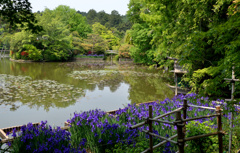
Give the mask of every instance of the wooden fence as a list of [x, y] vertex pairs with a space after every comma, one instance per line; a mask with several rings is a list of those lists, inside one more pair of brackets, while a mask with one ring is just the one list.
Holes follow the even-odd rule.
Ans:
[[[15, 126], [6, 128], [0, 129], [0, 138], [2, 138], [2, 141], [1, 139], [0, 143], [5, 143], [13, 141], [14, 138], [9, 138], [7, 135], [7, 133], [12, 133], [15, 128], [16, 131], [20, 131], [21, 129], [24, 125], [20, 125], [22, 126]], [[37, 126], [41, 124], [39, 123], [33, 123], [33, 126]]]
[[[187, 100], [185, 99], [183, 104], [182, 107], [172, 111], [159, 116], [155, 117], [152, 116], [152, 105], [149, 105], [149, 117], [142, 122], [130, 127], [132, 129], [145, 125], [149, 125], [149, 130], [141, 130], [144, 132], [149, 135], [149, 148], [141, 153], [145, 153], [148, 152], [152, 153], [154, 149], [155, 149], [168, 142], [170, 142], [178, 145], [178, 147], [179, 153], [184, 153], [184, 150], [185, 142], [188, 141], [214, 135], [218, 135], [219, 151], [219, 153], [223, 153], [222, 135], [225, 133], [222, 130], [222, 119], [221, 117], [222, 115], [220, 106], [216, 106], [216, 109], [214, 108], [201, 106], [193, 105], [189, 105], [187, 104]], [[205, 118], [209, 118], [212, 117], [217, 117], [217, 132], [194, 136], [186, 138], [185, 137], [186, 128], [185, 127], [186, 122]], [[152, 125], [153, 122], [158, 122], [177, 126], [177, 134], [168, 138], [154, 134], [153, 132]], [[186, 119], [187, 115], [187, 107], [193, 107], [212, 110], [216, 110], [216, 113], [217, 114], [203, 116], [199, 117], [191, 118]], [[176, 120], [172, 122], [170, 121], [162, 120], [158, 120], [173, 113], [175, 113], [176, 116]], [[164, 141], [154, 146], [153, 145], [153, 136], [156, 137], [163, 139]], [[183, 120], [181, 117], [181, 111], [183, 111]], [[171, 140], [175, 138], [176, 138], [177, 136], [177, 141]]]

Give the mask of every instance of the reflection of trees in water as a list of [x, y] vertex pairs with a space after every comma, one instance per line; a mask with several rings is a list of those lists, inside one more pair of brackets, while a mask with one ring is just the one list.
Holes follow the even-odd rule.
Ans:
[[[0, 73], [6, 74], [10, 74], [19, 77], [18, 75], [29, 76], [32, 78], [29, 80], [56, 80], [58, 84], [67, 84], [73, 88], [94, 91], [97, 87], [101, 90], [103, 90], [105, 86], [110, 88], [111, 92], [115, 92], [120, 86], [122, 82], [130, 84], [129, 93], [129, 99], [134, 103], [138, 103], [148, 101], [165, 99], [163, 98], [167, 97], [171, 97], [174, 95], [163, 82], [160, 77], [156, 75], [157, 70], [150, 70], [146, 67], [143, 67], [130, 64], [121, 64], [113, 66], [111, 62], [99, 61], [94, 60], [90, 61], [77, 62], [55, 63], [20, 63], [12, 62], [8, 60], [2, 60], [0, 63]], [[70, 101], [65, 102], [61, 102], [64, 98], [70, 96], [75, 97], [79, 97], [83, 94], [78, 95], [70, 90], [59, 93], [55, 93], [55, 100], [50, 96], [54, 94], [46, 90], [47, 95], [41, 95], [33, 97], [29, 96], [27, 88], [25, 91], [18, 90], [18, 94], [20, 98], [15, 98], [18, 96], [13, 96], [12, 100], [8, 100], [8, 104], [13, 106], [11, 110], [17, 109], [18, 105], [12, 105], [20, 101], [30, 107], [44, 107], [47, 111], [51, 107], [66, 107], [70, 105], [75, 103], [76, 100], [68, 98], [66, 98]], [[75, 70], [81, 71], [86, 70], [96, 71], [97, 70], [103, 70], [108, 68], [112, 70], [105, 70], [115, 72], [110, 74], [89, 77], [85, 80], [75, 79], [66, 75]], [[17, 81], [23, 86], [27, 84], [26, 81]], [[3, 103], [3, 99], [0, 93], [0, 102]], [[65, 97], [59, 97], [56, 95], [61, 95]], [[7, 104], [6, 99], [3, 104]], [[33, 86], [29, 84], [30, 87]], [[48, 90], [52, 90], [51, 88]], [[38, 102], [40, 98], [40, 102]]]
[[[98, 85], [99, 89], [99, 90], [103, 90], [105, 86], [106, 87], [109, 87], [112, 92], [115, 92], [120, 86], [121, 81], [122, 83], [123, 78], [122, 74], [115, 70], [88, 70], [86, 71], [73, 71], [69, 76], [75, 79], [82, 80], [83, 80], [90, 83], [87, 84], [94, 84]], [[93, 89], [93, 88], [91, 89], [87, 88], [92, 91]]]
[[156, 100], [163, 100], [168, 97], [173, 97], [173, 93], [165, 84], [162, 80], [163, 79], [151, 76], [140, 76], [142, 77], [134, 76], [130, 76], [132, 77], [127, 76], [124, 78], [126, 82], [130, 84], [129, 93], [129, 99], [130, 99], [132, 103], [139, 103]]
[[96, 89], [97, 85], [95, 84], [94, 84], [90, 83], [92, 84], [88, 83], [88, 85], [86, 89], [88, 89], [90, 91], [94, 91]]
[[74, 62], [67, 63], [63, 63], [59, 64], [59, 66], [69, 68], [76, 70], [86, 69], [90, 70], [94, 70], [103, 69], [106, 67], [104, 66], [112, 66], [117, 64], [115, 63], [113, 63], [108, 61], [100, 60], [82, 59], [80, 60], [78, 60]]
[[[81, 97], [84, 94], [82, 89], [81, 88], [77, 88], [72, 85], [61, 84], [55, 81], [49, 80], [34, 80], [33, 81], [31, 77], [21, 76], [17, 76], [2, 74], [0, 74], [0, 96], [0, 104], [10, 105], [15, 106], [15, 102], [17, 102], [21, 101], [21, 103], [27, 105], [31, 108], [35, 107], [39, 108], [40, 107], [44, 107], [45, 110], [48, 111], [50, 107], [58, 107], [56, 108], [62, 107], [64, 108], [69, 106], [75, 104], [77, 98]], [[14, 108], [14, 106], [12, 110], [16, 110]]]
[[120, 86], [122, 81], [123, 81], [123, 75], [119, 73], [117, 74], [116, 74], [110, 77], [106, 77], [102, 79], [104, 80], [101, 80], [98, 84], [99, 89], [102, 90], [105, 88], [103, 87], [109, 87], [111, 92], [115, 92]]

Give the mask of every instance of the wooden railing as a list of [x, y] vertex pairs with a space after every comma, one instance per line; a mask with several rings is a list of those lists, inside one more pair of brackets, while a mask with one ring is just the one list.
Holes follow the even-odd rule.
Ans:
[[[142, 132], [144, 132], [149, 135], [149, 148], [142, 152], [143, 153], [149, 152], [152, 153], [154, 149], [158, 148], [159, 147], [168, 142], [170, 142], [178, 145], [178, 147], [179, 153], [184, 153], [184, 150], [185, 142], [188, 141], [214, 135], [218, 135], [219, 151], [219, 153], [223, 153], [222, 135], [225, 133], [222, 130], [222, 121], [221, 117], [222, 115], [220, 106], [216, 106], [216, 108], [206, 107], [193, 105], [189, 105], [187, 104], [187, 100], [185, 99], [183, 104], [182, 107], [172, 111], [159, 116], [155, 117], [152, 116], [152, 105], [149, 105], [149, 117], [145, 119], [146, 120], [131, 127], [129, 128], [133, 129], [144, 125], [149, 125], [149, 130], [142, 130]], [[194, 136], [186, 138], [185, 137], [186, 128], [185, 127], [186, 122], [192, 121], [194, 120], [206, 118], [210, 118], [211, 117], [217, 117], [217, 132]], [[158, 122], [177, 126], [177, 134], [172, 136], [168, 138], [161, 136], [152, 133], [153, 130], [152, 125], [153, 122]], [[187, 115], [187, 107], [191, 107], [189, 106], [193, 107], [207, 109], [212, 110], [216, 110], [216, 114], [208, 115], [199, 117], [191, 118], [186, 119]], [[173, 113], [175, 113], [176, 117], [176, 120], [174, 121], [158, 120]], [[165, 140], [154, 146], [153, 145], [153, 136], [156, 137], [160, 138]], [[181, 111], [183, 111], [183, 120], [181, 117]], [[176, 138], [177, 136], [177, 141], [171, 140], [175, 138]]]
[[[15, 126], [6, 128], [0, 129], [0, 138], [2, 138], [2, 141], [1, 139], [0, 143], [5, 143], [10, 142], [14, 140], [14, 138], [9, 138], [7, 135], [7, 133], [11, 133], [14, 131], [12, 130], [20, 131], [21, 129], [24, 125], [20, 125], [22, 126]], [[33, 123], [33, 126], [37, 126], [41, 124], [40, 123]]]
[[[9, 56], [10, 50], [6, 49], [3, 47], [0, 51], [0, 58], [7, 57]], [[8, 54], [5, 53], [9, 52], [8, 53]]]

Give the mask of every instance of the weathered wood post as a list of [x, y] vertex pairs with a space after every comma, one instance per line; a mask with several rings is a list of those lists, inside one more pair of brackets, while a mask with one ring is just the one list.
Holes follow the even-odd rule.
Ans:
[[[225, 99], [225, 101], [233, 101], [234, 99], [235, 86], [235, 82], [240, 81], [240, 80], [235, 78], [235, 73], [234, 68], [235, 68], [233, 65], [232, 70], [232, 78], [230, 79], [224, 78], [224, 80], [230, 81], [232, 83], [231, 98], [232, 99]], [[229, 140], [229, 147], [228, 152], [231, 152], [232, 142], [232, 136], [233, 120], [233, 112], [230, 112], [230, 121], [229, 119], [230, 125]]]
[[183, 129], [184, 125], [181, 118], [181, 111], [177, 111], [179, 112], [176, 112], [176, 121], [178, 121], [177, 124], [177, 129], [178, 139], [178, 143], [179, 153], [184, 153], [184, 136]]
[[[152, 119], [152, 105], [149, 105], [149, 117], [148, 121], [149, 127], [149, 131], [151, 134], [153, 130], [152, 129], [152, 121], [149, 119]], [[148, 152], [153, 153], [153, 139], [152, 135], [149, 134], [149, 139], [150, 151]]]
[[[187, 99], [185, 98], [183, 102], [183, 119], [186, 119], [187, 115], [187, 107], [188, 107], [187, 103]], [[183, 131], [184, 132], [184, 136], [185, 138], [186, 131], [186, 127], [184, 126]], [[184, 122], [184, 124], [185, 126], [186, 124], [186, 122]]]
[[[176, 72], [174, 72], [175, 80], [175, 88], [176, 86], [175, 91], [175, 96], [178, 95], [178, 87], [177, 89], [178, 85], [178, 77]], [[177, 67], [177, 60], [174, 60], [174, 71], [176, 71]]]
[[219, 149], [219, 153], [223, 153], [223, 149], [222, 136], [222, 132], [221, 134], [222, 130], [222, 123], [221, 114], [221, 110], [220, 106], [216, 106], [216, 113], [218, 114], [217, 121], [218, 133], [219, 131], [218, 136]]

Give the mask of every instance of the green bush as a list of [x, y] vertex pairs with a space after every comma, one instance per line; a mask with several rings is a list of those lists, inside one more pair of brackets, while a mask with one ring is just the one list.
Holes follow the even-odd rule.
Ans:
[[49, 48], [45, 50], [43, 54], [45, 60], [48, 61], [66, 61], [71, 59], [73, 55], [71, 51], [69, 49], [63, 48], [65, 47], [57, 44], [53, 44], [55, 45], [51, 45], [48, 47]]
[[19, 52], [16, 52], [15, 57], [16, 60], [21, 59], [21, 56]]
[[[193, 140], [186, 142], [187, 143], [186, 152], [197, 153], [209, 153], [216, 152], [216, 151], [218, 148], [218, 141], [217, 136], [212, 136], [210, 137], [205, 137]], [[193, 122], [189, 122], [186, 126], [187, 131], [186, 133], [186, 137], [190, 137], [205, 134], [210, 133], [214, 131], [214, 129], [210, 127], [214, 125], [208, 121], [201, 123], [197, 121], [191, 121]]]
[[37, 49], [34, 45], [29, 44], [25, 44], [24, 46], [23, 44], [23, 50], [27, 50], [26, 51], [28, 54], [29, 59], [36, 61], [38, 61], [42, 60], [43, 56], [42, 58], [42, 54], [41, 51]]

